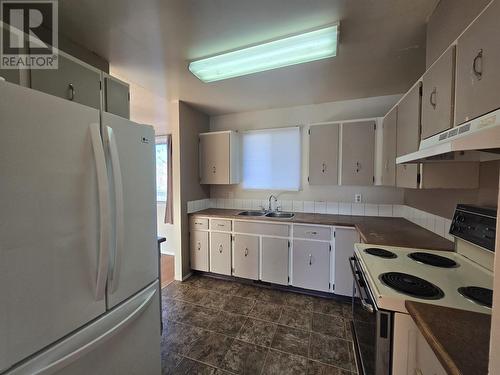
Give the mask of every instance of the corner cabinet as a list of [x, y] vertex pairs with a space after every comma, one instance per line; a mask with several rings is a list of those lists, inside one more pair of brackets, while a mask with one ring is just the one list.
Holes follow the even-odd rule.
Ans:
[[455, 126], [494, 110], [500, 108], [500, 100], [498, 94], [500, 90], [500, 50], [499, 46], [500, 32], [499, 18], [500, 14], [500, 1], [493, 1], [485, 10], [465, 31], [458, 39], [457, 44], [456, 85], [455, 110]]
[[310, 126], [309, 133], [309, 185], [338, 185], [338, 170], [339, 148], [339, 124], [326, 124], [324, 125], [316, 125]]
[[200, 184], [235, 184], [239, 183], [240, 177], [240, 168], [239, 151], [240, 145], [239, 134], [234, 131], [223, 131], [219, 132], [203, 133], [199, 134], [199, 150]]
[[375, 136], [375, 121], [361, 121], [357, 122], [342, 123], [341, 128], [341, 160], [340, 185], [352, 185], [365, 186], [374, 184]]

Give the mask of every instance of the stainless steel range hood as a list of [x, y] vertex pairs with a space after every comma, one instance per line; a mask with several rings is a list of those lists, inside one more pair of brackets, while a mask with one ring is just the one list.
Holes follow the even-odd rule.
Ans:
[[405, 155], [401, 156], [396, 159], [396, 164], [437, 162], [454, 161], [483, 161], [500, 159], [500, 109], [466, 123], [443, 132], [421, 141], [420, 146], [418, 151]]

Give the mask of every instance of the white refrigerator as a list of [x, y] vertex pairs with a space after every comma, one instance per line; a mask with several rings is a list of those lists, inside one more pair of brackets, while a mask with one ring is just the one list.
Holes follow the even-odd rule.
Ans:
[[125, 119], [43, 93], [5, 82], [0, 82], [0, 374], [56, 374], [61, 375], [160, 374], [160, 325], [155, 182], [154, 131], [151, 126], [139, 125]]

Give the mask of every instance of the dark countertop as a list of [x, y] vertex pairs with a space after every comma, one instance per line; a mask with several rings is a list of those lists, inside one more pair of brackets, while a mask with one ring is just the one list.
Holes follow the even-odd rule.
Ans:
[[448, 374], [459, 375], [465, 375], [472, 374], [477, 375], [488, 374], [489, 348], [491, 319], [490, 315], [411, 301], [405, 301], [406, 308]]
[[257, 221], [272, 221], [288, 223], [303, 223], [336, 226], [349, 226], [357, 228], [363, 241], [370, 244], [392, 246], [408, 247], [437, 250], [450, 251], [454, 251], [454, 243], [403, 218], [383, 217], [355, 216], [338, 215], [307, 213], [295, 213], [295, 217], [291, 219], [260, 217], [249, 217], [237, 216], [241, 209], [221, 209], [211, 208], [189, 214], [193, 216], [205, 216]]

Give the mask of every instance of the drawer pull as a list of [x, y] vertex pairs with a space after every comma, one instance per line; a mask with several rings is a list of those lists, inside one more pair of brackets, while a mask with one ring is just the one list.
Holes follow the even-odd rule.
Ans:
[[223, 224], [217, 224], [218, 227], [225, 227], [225, 225]]
[[223, 246], [221, 243], [219, 246], [219, 253], [221, 253], [222, 255], [223, 250]]
[[244, 254], [246, 258], [248, 255], [248, 251], [249, 253], [248, 248], [245, 248]]
[[319, 233], [315, 231], [308, 231], [305, 233], [312, 235], [316, 235]]
[[[482, 79], [482, 73], [483, 75], [482, 69], [482, 65], [483, 51], [481, 48], [478, 52], [478, 54], [474, 57], [472, 67], [474, 73], [477, 79], [480, 80]], [[478, 69], [478, 62], [481, 62], [481, 66], [480, 69]]]

